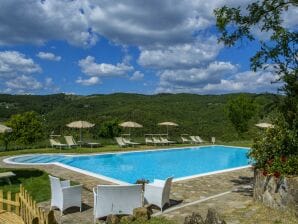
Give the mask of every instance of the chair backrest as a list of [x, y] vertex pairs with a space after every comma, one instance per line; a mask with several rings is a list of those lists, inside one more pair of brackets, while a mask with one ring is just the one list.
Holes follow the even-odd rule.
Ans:
[[77, 144], [75, 140], [74, 140], [73, 136], [64, 136], [65, 140], [67, 144], [67, 145], [72, 146], [78, 145]]
[[123, 141], [122, 137], [115, 137], [115, 139], [118, 145], [121, 146], [125, 146], [126, 145]]
[[152, 137], [153, 141], [156, 143], [160, 143], [162, 141], [157, 137]]
[[55, 146], [60, 144], [61, 143], [53, 139], [49, 139], [51, 146]]
[[134, 208], [142, 207], [142, 184], [136, 184], [134, 185], [98, 185], [96, 189], [97, 197], [93, 199], [96, 200], [96, 207], [94, 208], [94, 212], [95, 218], [99, 218], [111, 214], [132, 214]]
[[122, 140], [124, 144], [129, 144], [131, 141], [130, 140], [123, 137], [122, 136]]
[[191, 140], [195, 142], [199, 142], [198, 141], [195, 137], [196, 136], [190, 136]]
[[200, 136], [196, 136], [196, 138], [201, 144], [203, 141]]
[[172, 183], [173, 177], [170, 177], [166, 179], [165, 182], [165, 183], [162, 194], [162, 201], [169, 201], [170, 192]]
[[216, 140], [215, 141], [215, 137], [212, 137], [211, 140], [212, 143], [214, 144]]
[[182, 141], [185, 142], [189, 142], [190, 140], [185, 137], [181, 136]]
[[145, 137], [145, 142], [148, 143], [153, 143], [152, 139], [148, 137]]
[[55, 200], [55, 199], [60, 200], [61, 200], [63, 196], [61, 184], [60, 179], [56, 177], [54, 177], [50, 175], [49, 175], [51, 190], [51, 198]]

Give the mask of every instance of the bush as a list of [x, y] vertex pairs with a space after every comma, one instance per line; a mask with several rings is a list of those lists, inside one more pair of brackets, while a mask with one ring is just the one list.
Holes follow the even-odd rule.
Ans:
[[282, 116], [278, 116], [275, 122], [275, 127], [267, 129], [261, 132], [259, 136], [255, 140], [251, 151], [249, 155], [254, 161], [256, 168], [263, 170], [264, 174], [274, 175], [274, 176], [278, 177], [281, 175], [297, 175], [298, 171], [298, 160], [297, 133], [296, 129], [289, 129], [288, 124], [283, 118]]

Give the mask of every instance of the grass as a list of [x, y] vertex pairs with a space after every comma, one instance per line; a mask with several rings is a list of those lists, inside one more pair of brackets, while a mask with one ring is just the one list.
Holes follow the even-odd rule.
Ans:
[[0, 181], [0, 189], [4, 191], [4, 192], [11, 191], [12, 193], [16, 193], [19, 192], [19, 187], [21, 183], [33, 198], [35, 201], [40, 202], [45, 201], [50, 199], [50, 187], [48, 174], [40, 170], [34, 169], [12, 169], [0, 168], [0, 172], [5, 172], [10, 171], [14, 172], [17, 176], [9, 178], [11, 179], [12, 185], [10, 185], [4, 181]]
[[[82, 147], [82, 148], [78, 147], [78, 148], [65, 149], [59, 150], [61, 149], [49, 148], [29, 149], [6, 151], [4, 151], [0, 152], [0, 157], [3, 156], [9, 156], [25, 154], [44, 153], [75, 153], [79, 154], [86, 153], [96, 153], [111, 152], [128, 151], [139, 150], [143, 150], [161, 148], [171, 148], [180, 147], [193, 146], [195, 145], [185, 144], [172, 144], [174, 145], [166, 146], [151, 146], [143, 145], [135, 147], [124, 148], [120, 148], [116, 145], [106, 145], [102, 147], [96, 148], [86, 148]], [[248, 140], [244, 141], [222, 142], [218, 142], [215, 144], [223, 145], [240, 146], [245, 147], [249, 147], [252, 145], [252, 141], [246, 141]]]

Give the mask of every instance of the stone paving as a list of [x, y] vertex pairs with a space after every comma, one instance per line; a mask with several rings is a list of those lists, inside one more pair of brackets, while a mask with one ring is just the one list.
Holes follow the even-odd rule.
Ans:
[[[274, 216], [259, 217], [252, 222], [245, 222], [246, 219], [252, 220], [251, 216], [258, 217], [258, 214], [266, 210], [263, 206], [253, 202], [251, 189], [253, 173], [250, 168], [238, 170], [217, 174], [190, 179], [173, 183], [171, 191], [171, 206], [161, 215], [178, 223], [183, 223], [185, 216], [189, 215], [193, 212], [199, 212], [204, 215], [209, 207], [214, 207], [221, 213], [228, 222], [233, 224], [240, 223], [274, 223], [279, 216], [278, 223], [291, 223], [293, 222], [283, 222], [283, 217], [280, 212]], [[92, 188], [98, 184], [112, 184], [105, 181], [66, 169], [55, 165], [37, 166], [30, 166], [8, 165], [2, 162], [2, 157], [0, 164], [3, 167], [29, 167], [41, 169], [53, 175], [66, 179], [70, 179], [83, 184], [83, 210], [81, 214], [75, 207], [67, 210], [60, 221], [60, 211], [55, 212], [58, 221], [65, 224], [86, 223], [93, 223], [93, 197]], [[228, 193], [219, 197], [171, 211], [171, 210], [181, 206], [201, 200], [208, 199], [207, 198], [224, 192]], [[49, 202], [44, 202], [39, 204], [49, 210]], [[287, 220], [288, 214], [285, 214], [285, 220]], [[160, 213], [155, 210], [155, 215]], [[296, 223], [295, 217], [293, 223]]]

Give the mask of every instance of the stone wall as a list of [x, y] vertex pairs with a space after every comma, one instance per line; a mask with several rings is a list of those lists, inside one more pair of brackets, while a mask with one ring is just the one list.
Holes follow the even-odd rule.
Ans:
[[256, 170], [254, 177], [254, 199], [260, 201], [267, 206], [277, 209], [284, 210], [290, 210], [294, 212], [298, 217], [298, 177], [281, 177], [277, 178], [273, 176], [264, 176], [261, 171]]

